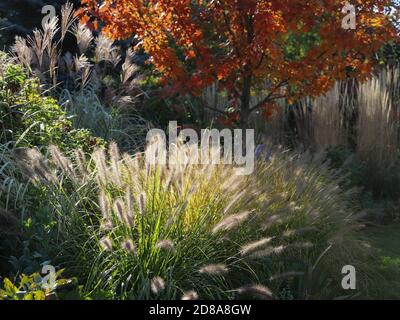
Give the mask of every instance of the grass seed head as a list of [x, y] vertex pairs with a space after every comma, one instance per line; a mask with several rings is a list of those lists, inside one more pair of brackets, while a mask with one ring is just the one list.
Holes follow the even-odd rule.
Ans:
[[199, 269], [199, 273], [203, 274], [214, 275], [221, 275], [225, 274], [230, 270], [223, 264], [212, 264], [203, 267]]
[[112, 249], [112, 241], [107, 237], [103, 237], [100, 241], [100, 245], [103, 251], [111, 251]]
[[163, 291], [165, 290], [165, 281], [160, 277], [155, 277], [150, 281], [150, 285], [152, 293], [156, 295], [157, 295]]
[[198, 300], [199, 298], [198, 294], [194, 291], [187, 291], [189, 292], [185, 292], [182, 297], [181, 300], [187, 300], [185, 301], [194, 300]]
[[239, 294], [254, 296], [263, 299], [267, 299], [267, 300], [272, 298], [272, 293], [267, 287], [260, 285], [251, 285], [247, 286], [244, 286], [238, 289]]

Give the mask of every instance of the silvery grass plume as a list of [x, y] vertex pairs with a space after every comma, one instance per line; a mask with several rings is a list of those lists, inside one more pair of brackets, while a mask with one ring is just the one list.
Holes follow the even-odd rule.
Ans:
[[71, 53], [69, 52], [67, 52], [62, 58], [59, 64], [63, 64], [68, 72], [70, 76], [74, 73], [74, 61]]
[[120, 199], [117, 199], [114, 203], [114, 211], [118, 219], [121, 223], [125, 223], [125, 219], [124, 218], [126, 215], [126, 211], [124, 202]]
[[106, 158], [104, 150], [100, 149], [99, 149], [92, 153], [92, 158], [96, 166], [97, 171], [97, 175], [96, 175], [98, 183], [103, 186], [106, 186], [109, 182], [109, 178], [108, 167], [106, 162]]
[[79, 50], [80, 54], [85, 54], [86, 52], [90, 47], [92, 43], [93, 39], [93, 35], [90, 29], [83, 25], [83, 24], [78, 23], [73, 26], [72, 31], [75, 36]]
[[156, 277], [152, 279], [151, 278], [150, 284], [151, 292], [156, 295], [160, 294], [165, 288], [165, 281], [160, 277]]
[[74, 167], [71, 161], [66, 157], [64, 155], [57, 146], [53, 145], [52, 144], [49, 148], [50, 155], [52, 156], [52, 161], [56, 166], [58, 168], [68, 175], [75, 181], [77, 180], [77, 176], [75, 172]]
[[133, 53], [132, 49], [128, 49], [126, 52], [126, 57], [124, 62], [122, 66], [122, 71], [121, 76], [123, 85], [127, 86], [130, 91], [137, 87], [139, 78], [135, 77], [135, 76], [139, 70], [139, 67], [132, 62], [133, 57]]
[[166, 181], [165, 179], [164, 188], [164, 192], [168, 191], [173, 183], [175, 176], [175, 170], [171, 169], [173, 170], [169, 170], [169, 172]]
[[31, 49], [33, 54], [33, 58], [35, 59], [34, 63], [37, 65], [35, 67], [39, 69], [37, 70], [42, 70], [43, 61], [43, 57], [45, 50], [46, 47], [44, 43], [42, 32], [41, 32], [37, 29], [35, 29], [32, 36], [28, 36], [27, 41], [27, 42]]
[[287, 246], [281, 245], [280, 246], [274, 247], [268, 247], [264, 249], [256, 251], [249, 256], [252, 258], [262, 258], [269, 257], [269, 256], [282, 254], [287, 248]]
[[269, 237], [271, 238], [266, 238], [250, 243], [243, 246], [242, 247], [240, 251], [241, 255], [243, 256], [258, 250], [270, 244], [270, 242], [275, 238], [273, 237]]
[[244, 190], [241, 191], [236, 193], [236, 194], [230, 202], [225, 208], [224, 210], [224, 214], [227, 214], [234, 206], [238, 204], [238, 202], [242, 199], [243, 195], [247, 192]]
[[230, 231], [240, 226], [246, 221], [247, 221], [250, 215], [250, 212], [243, 212], [245, 213], [236, 214], [228, 216], [215, 226], [212, 231], [214, 235], [215, 234], [222, 231]]
[[28, 45], [26, 39], [19, 36], [16, 36], [14, 45], [13, 46], [11, 50], [16, 58], [25, 68], [30, 69], [31, 64], [33, 61], [33, 56], [34, 54], [32, 50]]
[[126, 213], [126, 221], [128, 226], [133, 227], [134, 227], [135, 223], [134, 220], [135, 204], [135, 200], [130, 187], [128, 186], [126, 189], [125, 195]]
[[112, 249], [112, 243], [111, 239], [107, 237], [102, 237], [104, 238], [100, 239], [100, 245], [102, 250], [105, 251], [111, 251]]
[[85, 153], [80, 149], [78, 149], [74, 151], [74, 152], [76, 164], [76, 169], [80, 176], [82, 180], [82, 183], [85, 183], [87, 180], [90, 174], [90, 173], [87, 166]]
[[113, 142], [109, 144], [108, 154], [109, 153], [111, 168], [110, 173], [111, 173], [110, 177], [111, 177], [113, 183], [117, 186], [122, 186], [122, 181], [119, 162], [120, 162], [120, 155], [118, 147], [116, 143], [114, 142]]
[[161, 250], [170, 251], [174, 251], [175, 249], [175, 245], [173, 241], [168, 239], [166, 240], [162, 240], [157, 243], [156, 247]]
[[189, 292], [185, 292], [182, 297], [181, 300], [187, 301], [194, 300], [198, 300], [199, 298], [198, 294], [196, 293], [198, 292], [192, 291], [187, 291]]
[[43, 40], [43, 47], [47, 55], [43, 55], [43, 61], [44, 63], [40, 71], [45, 72], [49, 72], [50, 79], [52, 80], [55, 85], [56, 79], [55, 77], [56, 73], [56, 69], [59, 53], [57, 48], [57, 44], [53, 41], [59, 29], [58, 24], [59, 20], [58, 17], [53, 17], [48, 22], [44, 24], [43, 31], [42, 42]]
[[258, 298], [267, 300], [272, 299], [273, 294], [272, 293], [267, 287], [260, 285], [247, 285], [249, 286], [244, 286], [238, 289], [237, 290], [238, 293], [242, 295], [246, 295], [253, 296]]
[[290, 215], [289, 215], [286, 213], [282, 214], [275, 214], [271, 216], [268, 217], [265, 222], [263, 222], [260, 229], [264, 231], [274, 226], [282, 224], [290, 220]]
[[54, 173], [49, 166], [48, 162], [40, 152], [36, 149], [16, 149], [14, 153], [15, 160], [21, 169], [24, 175], [31, 180], [37, 182], [42, 182], [46, 184], [56, 182], [57, 178]]
[[119, 62], [121, 57], [119, 53], [119, 49], [113, 46], [114, 41], [108, 38], [103, 35], [100, 35], [95, 41], [96, 45], [95, 52], [96, 62], [105, 61], [111, 62], [115, 67]]
[[67, 3], [61, 7], [61, 41], [63, 41], [67, 33], [74, 24], [77, 19], [76, 15], [74, 14], [74, 10], [73, 5], [69, 2], [67, 0]]
[[88, 59], [84, 54], [79, 55], [81, 56], [76, 55], [73, 59], [74, 59], [74, 68], [75, 73], [79, 73], [83, 70], [90, 70], [91, 64]]
[[126, 251], [130, 253], [136, 254], [137, 250], [137, 248], [133, 241], [130, 239], [126, 239], [126, 240], [122, 242], [121, 247]]
[[120, 222], [131, 228], [135, 226], [134, 225], [133, 212], [128, 210], [126, 204], [123, 200], [124, 199], [117, 199], [114, 204], [114, 209]]
[[103, 216], [103, 220], [106, 221], [111, 221], [111, 216], [110, 218], [111, 211], [110, 202], [107, 197], [106, 192], [105, 194], [104, 190], [100, 190], [99, 200], [100, 210]]
[[227, 266], [223, 264], [210, 264], [199, 269], [199, 273], [201, 274], [216, 275], [221, 275], [226, 274], [229, 270]]
[[146, 194], [143, 192], [141, 192], [138, 199], [139, 212], [141, 215], [145, 215], [146, 213]]

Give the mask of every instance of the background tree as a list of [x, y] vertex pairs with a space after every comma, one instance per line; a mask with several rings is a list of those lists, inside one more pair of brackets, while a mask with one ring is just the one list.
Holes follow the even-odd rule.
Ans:
[[[257, 110], [264, 110], [267, 115], [275, 99], [283, 97], [293, 101], [306, 95], [313, 97], [327, 91], [336, 80], [353, 77], [363, 80], [370, 74], [373, 63], [373, 54], [381, 48], [383, 44], [396, 37], [395, 29], [385, 13], [385, 8], [392, 1], [382, 0], [357, 0], [357, 26], [355, 30], [345, 30], [342, 26], [344, 1], [328, 0], [274, 0], [270, 1], [248, 0], [193, 1], [187, 0], [103, 0], [82, 0], [82, 22], [97, 28], [100, 22], [104, 34], [114, 39], [128, 38], [134, 33], [140, 46], [151, 56], [151, 62], [163, 75], [163, 80], [171, 86], [171, 90], [195, 94], [218, 80], [220, 90], [227, 92], [239, 114], [242, 129], [247, 127], [250, 114]], [[251, 94], [263, 96], [258, 103], [251, 104]]]

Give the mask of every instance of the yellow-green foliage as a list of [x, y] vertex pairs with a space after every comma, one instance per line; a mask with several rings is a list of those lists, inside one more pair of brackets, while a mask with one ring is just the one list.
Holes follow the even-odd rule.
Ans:
[[43, 285], [43, 280], [42, 276], [38, 273], [27, 275], [23, 274], [19, 276], [18, 283], [13, 283], [10, 279], [6, 278], [2, 281], [2, 284], [0, 288], [0, 300], [43, 300], [54, 299], [56, 296], [56, 290], [61, 287], [71, 283], [73, 280], [62, 279], [60, 277], [64, 270], [59, 270], [55, 276], [56, 277], [54, 287], [50, 288], [45, 288]]

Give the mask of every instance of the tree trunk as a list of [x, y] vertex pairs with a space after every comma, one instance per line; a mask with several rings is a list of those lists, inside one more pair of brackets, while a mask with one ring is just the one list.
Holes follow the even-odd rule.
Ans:
[[242, 131], [243, 130], [245, 130], [249, 128], [250, 104], [251, 88], [252, 80], [251, 76], [246, 76], [244, 80], [243, 89], [241, 99], [240, 123]]
[[[251, 111], [250, 110], [251, 107], [250, 104], [252, 81], [253, 74], [252, 73], [252, 61], [248, 59], [244, 67], [243, 78], [243, 86], [241, 100], [241, 110], [240, 115], [241, 117], [240, 122], [241, 128], [243, 131], [243, 136], [245, 140], [246, 129], [249, 129], [249, 119]], [[253, 23], [254, 23], [253, 19], [250, 15], [245, 17], [245, 21], [247, 32], [247, 44], [251, 45], [254, 39], [254, 27]]]

